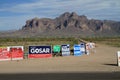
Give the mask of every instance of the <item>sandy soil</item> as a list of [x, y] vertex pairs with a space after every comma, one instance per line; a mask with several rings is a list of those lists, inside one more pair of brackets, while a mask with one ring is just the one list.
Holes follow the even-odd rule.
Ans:
[[84, 55], [76, 57], [77, 56], [60, 57], [47, 58], [37, 59], [28, 59], [17, 61], [4, 61], [0, 62], [0, 72], [1, 74], [6, 73], [64, 73], [62, 72], [67, 73], [65, 72], [70, 73], [80, 73], [85, 72], [83, 73], [94, 72], [120, 72], [120, 67], [117, 66], [117, 52], [118, 50], [119, 52], [120, 48], [112, 47], [104, 45], [97, 44], [96, 51], [96, 53], [92, 53], [89, 55]]

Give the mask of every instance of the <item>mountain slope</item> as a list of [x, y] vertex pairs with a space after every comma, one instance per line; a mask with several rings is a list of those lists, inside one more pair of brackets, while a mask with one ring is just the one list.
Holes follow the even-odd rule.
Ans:
[[[6, 36], [10, 36], [29, 37], [43, 37], [54, 36], [58, 36], [63, 37], [61, 36], [69, 37], [73, 36], [74, 37], [83, 36], [81, 37], [92, 36], [119, 36], [120, 34], [120, 22], [106, 20], [102, 21], [103, 20], [88, 19], [86, 16], [82, 15], [80, 16], [75, 13], [76, 12], [68, 13], [70, 12], [65, 12], [65, 13], [54, 19], [46, 18], [34, 18], [30, 20], [27, 20], [25, 25], [21, 28], [23, 29], [14, 32], [14, 35], [13, 34], [13, 32], [10, 33]], [[6, 32], [4, 35], [7, 34]]]

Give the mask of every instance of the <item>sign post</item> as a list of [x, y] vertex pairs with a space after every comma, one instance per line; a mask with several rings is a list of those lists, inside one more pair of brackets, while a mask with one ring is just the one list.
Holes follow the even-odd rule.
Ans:
[[119, 67], [120, 65], [120, 51], [118, 51], [117, 54], [117, 61]]

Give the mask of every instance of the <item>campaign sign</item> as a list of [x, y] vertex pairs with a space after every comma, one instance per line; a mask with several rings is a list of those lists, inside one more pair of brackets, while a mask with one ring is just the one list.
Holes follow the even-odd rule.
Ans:
[[81, 50], [79, 49], [81, 48], [80, 45], [74, 45], [74, 56], [81, 56], [82, 54]]
[[2, 61], [11, 60], [11, 56], [9, 52], [8, 47], [0, 47], [0, 61]]
[[83, 53], [81, 54], [85, 54], [85, 43], [80, 43], [80, 51]]
[[61, 47], [60, 45], [54, 45], [53, 48], [53, 52], [56, 53], [60, 53]]
[[52, 57], [51, 46], [29, 46], [29, 53], [28, 58], [45, 58]]
[[11, 59], [14, 60], [22, 60], [23, 59], [24, 51], [23, 46], [10, 46], [9, 49], [9, 51], [11, 55]]
[[62, 52], [62, 56], [69, 56], [70, 54], [70, 45], [68, 44], [66, 45], [61, 45]]

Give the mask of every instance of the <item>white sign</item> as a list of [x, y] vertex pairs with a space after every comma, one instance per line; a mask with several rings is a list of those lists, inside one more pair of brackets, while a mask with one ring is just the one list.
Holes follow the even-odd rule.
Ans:
[[120, 50], [119, 52], [118, 50], [117, 55], [118, 66], [120, 66]]
[[70, 54], [70, 45], [68, 44], [66, 45], [62, 45], [61, 49], [62, 47], [62, 56], [69, 56]]

